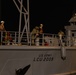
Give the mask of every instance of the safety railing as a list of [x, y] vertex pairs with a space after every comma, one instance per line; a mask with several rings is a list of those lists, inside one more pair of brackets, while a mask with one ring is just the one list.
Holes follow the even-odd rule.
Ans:
[[[60, 40], [58, 35], [56, 34], [54, 34], [44, 33], [37, 36], [33, 35], [33, 37], [31, 34], [29, 35], [30, 39], [29, 38], [30, 42], [28, 44], [28, 40], [26, 39], [28, 39], [26, 33], [24, 33], [21, 39], [21, 40], [20, 44], [23, 45], [36, 46], [60, 46]], [[10, 31], [6, 31], [8, 32], [0, 32], [0, 45], [18, 45], [18, 42], [19, 38], [18, 40], [19, 35], [18, 37], [18, 32]], [[63, 36], [62, 39], [63, 42], [62, 43], [66, 46], [70, 46], [66, 43], [68, 42], [66, 36]], [[76, 37], [74, 37], [73, 38], [73, 41], [70, 43], [76, 45], [76, 39], [75, 39]], [[70, 42], [70, 41], [69, 40], [69, 42]]]
[[3, 45], [10, 45], [15, 44], [19, 41], [17, 40], [18, 38], [18, 33], [16, 32], [11, 31], [7, 31], [5, 32], [1, 31], [0, 34], [0, 44]]

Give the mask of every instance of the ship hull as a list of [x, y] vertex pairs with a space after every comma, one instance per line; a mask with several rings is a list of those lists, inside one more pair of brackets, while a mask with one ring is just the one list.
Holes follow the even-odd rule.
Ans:
[[76, 71], [76, 48], [74, 47], [68, 47], [64, 48], [66, 49], [66, 59], [62, 59], [61, 56], [61, 48], [59, 47], [38, 47], [32, 46], [34, 47], [26, 46], [1, 46], [0, 51], [0, 75], [15, 75], [16, 71], [17, 70], [21, 68], [22, 68], [22, 69], [28, 65], [30, 65], [30, 66], [25, 75], [50, 75], [64, 73], [69, 73], [71, 72]]

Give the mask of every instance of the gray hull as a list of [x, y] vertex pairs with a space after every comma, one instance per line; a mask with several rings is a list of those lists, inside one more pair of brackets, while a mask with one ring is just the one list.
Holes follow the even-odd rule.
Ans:
[[61, 57], [61, 51], [60, 47], [40, 47], [32, 46], [34, 47], [26, 46], [1, 46], [0, 49], [0, 75], [15, 75], [15, 71], [21, 68], [23, 68], [30, 64], [30, 66], [26, 73], [24, 74], [27, 75], [50, 75], [62, 73], [68, 73], [76, 71], [76, 48], [74, 47], [68, 47], [64, 48], [66, 49], [66, 58], [64, 61]]

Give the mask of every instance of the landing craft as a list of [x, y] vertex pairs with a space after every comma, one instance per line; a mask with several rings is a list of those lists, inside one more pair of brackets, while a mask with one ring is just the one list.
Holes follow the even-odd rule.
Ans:
[[[29, 0], [27, 0], [27, 8], [25, 9], [24, 5], [23, 7], [23, 2], [19, 0], [17, 1], [13, 0], [13, 1], [15, 4], [17, 8], [20, 13], [19, 24], [19, 30], [18, 32], [10, 31], [2, 31], [0, 32], [1, 36], [0, 41], [1, 39], [0, 52], [0, 75], [15, 75], [16, 73], [17, 72], [20, 74], [19, 69], [22, 68], [22, 69], [29, 64], [30, 64], [29, 67], [26, 72], [25, 75], [75, 75], [76, 73], [76, 57], [75, 59], [76, 55], [76, 15], [75, 15], [69, 20], [70, 24], [70, 25], [63, 27], [65, 28], [65, 32], [66, 32], [63, 36], [62, 33], [56, 34], [50, 34], [42, 33], [42, 38], [39, 37], [35, 38], [34, 39], [34, 43], [33, 45], [31, 39], [32, 41], [31, 35], [29, 31], [30, 31], [29, 28], [30, 30], [29, 21]], [[24, 28], [21, 33], [20, 29], [21, 31], [21, 16], [22, 18], [21, 14], [24, 14], [25, 22]], [[18, 2], [20, 4], [20, 8], [18, 7], [17, 3]], [[39, 42], [39, 39], [42, 39], [42, 42]], [[26, 17], [25, 15], [27, 15], [27, 19]], [[22, 10], [23, 8], [24, 12]], [[15, 70], [17, 69], [17, 71]], [[24, 32], [25, 31], [27, 32]], [[39, 44], [40, 43], [42, 44]]]

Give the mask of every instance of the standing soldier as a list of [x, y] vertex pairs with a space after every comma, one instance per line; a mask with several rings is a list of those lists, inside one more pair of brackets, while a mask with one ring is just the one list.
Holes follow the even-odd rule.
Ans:
[[31, 34], [31, 38], [32, 42], [31, 40], [33, 46], [34, 44], [35, 46], [35, 41], [36, 39], [39, 35], [39, 27], [37, 26], [32, 30]]
[[1, 21], [0, 26], [0, 31], [6, 31], [4, 25], [4, 21]]
[[62, 37], [64, 36], [64, 32], [60, 30], [60, 32], [58, 32], [59, 40], [60, 45], [62, 45]]
[[39, 34], [40, 32], [39, 36], [40, 40], [38, 41], [40, 41], [40, 45], [42, 45], [42, 40], [43, 40], [42, 36], [43, 32], [43, 24], [40, 24], [40, 29]]
[[6, 31], [4, 25], [4, 21], [1, 21], [0, 24], [0, 44], [2, 44], [2, 39], [1, 34], [2, 30], [3, 32]]

